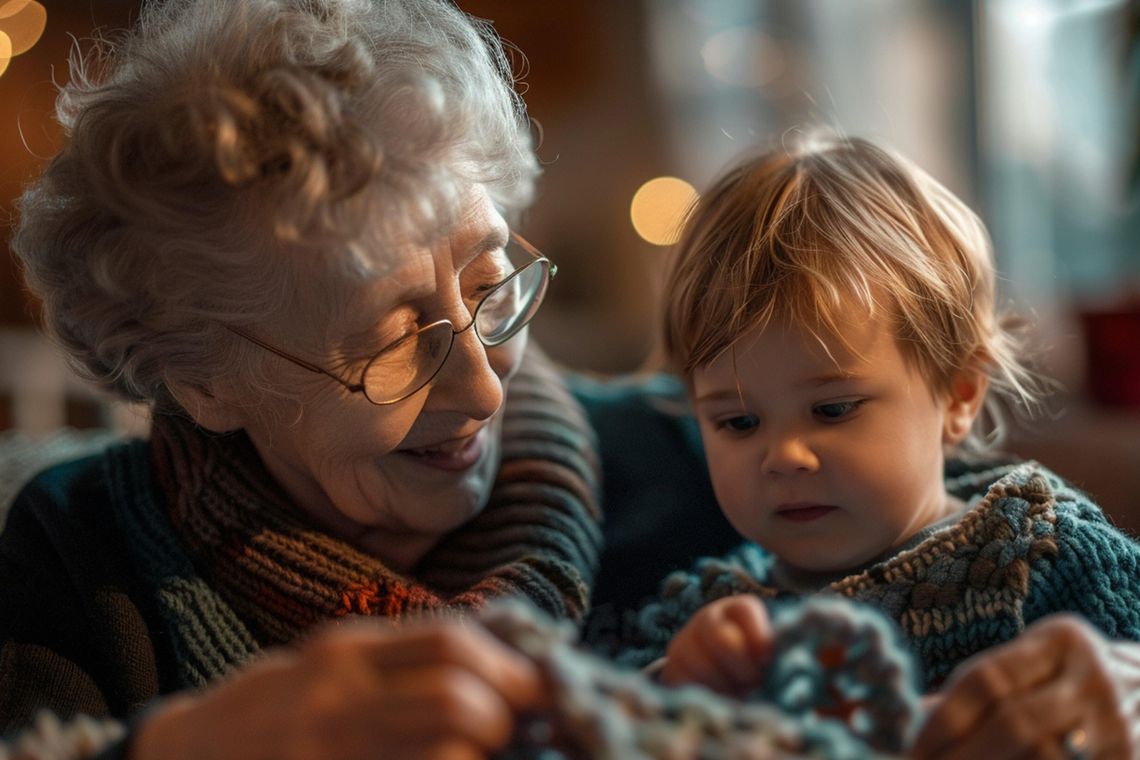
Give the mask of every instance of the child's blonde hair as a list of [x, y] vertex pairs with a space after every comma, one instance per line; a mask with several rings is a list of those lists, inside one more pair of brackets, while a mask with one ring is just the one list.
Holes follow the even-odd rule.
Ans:
[[1024, 364], [1015, 319], [997, 314], [992, 249], [983, 224], [959, 199], [915, 165], [862, 139], [813, 136], [795, 147], [771, 151], [738, 165], [713, 185], [691, 210], [667, 277], [663, 334], [666, 359], [688, 380], [697, 369], [708, 365], [744, 335], [778, 321], [798, 324], [843, 341], [842, 309], [853, 302], [891, 320], [903, 357], [918, 369], [935, 395], [948, 391], [957, 372], [975, 362], [988, 374], [991, 390], [981, 431], [977, 425], [965, 443], [972, 449], [996, 441], [1003, 429], [999, 407], [1004, 403], [1024, 412], [1034, 409], [1044, 389], [1043, 381]]

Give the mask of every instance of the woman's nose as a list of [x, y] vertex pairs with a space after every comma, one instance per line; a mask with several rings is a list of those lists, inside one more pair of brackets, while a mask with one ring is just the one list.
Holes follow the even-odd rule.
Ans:
[[488, 419], [501, 407], [504, 397], [502, 378], [493, 365], [487, 351], [480, 341], [472, 327], [456, 335], [449, 354], [439, 372], [433, 380], [427, 405], [436, 411], [454, 411], [476, 420]]
[[766, 474], [777, 475], [788, 475], [798, 473], [811, 473], [819, 470], [819, 461], [812, 448], [802, 436], [791, 434], [778, 434], [773, 436], [764, 456], [763, 470]]

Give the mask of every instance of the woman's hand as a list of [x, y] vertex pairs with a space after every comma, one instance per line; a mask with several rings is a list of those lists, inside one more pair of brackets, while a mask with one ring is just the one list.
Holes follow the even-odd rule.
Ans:
[[697, 683], [724, 694], [741, 697], [758, 688], [762, 681], [771, 652], [771, 624], [765, 607], [757, 597], [750, 595], [737, 595], [715, 601], [700, 609], [670, 642], [661, 676], [662, 682], [668, 685]]
[[275, 650], [217, 685], [199, 693], [173, 698], [139, 727], [131, 753], [132, 760], [197, 758], [201, 760], [266, 759], [442, 758], [455, 759], [486, 757], [511, 739], [515, 712], [535, 706], [542, 698], [541, 675], [532, 663], [509, 649], [476, 623], [432, 622], [397, 629], [365, 620], [320, 632], [296, 650]]
[[1080, 618], [1072, 615], [1055, 615], [1038, 621], [1012, 642], [976, 655], [952, 675], [924, 726], [913, 749], [913, 758], [947, 760], [962, 758], [1098, 758], [1126, 760], [1140, 756], [1140, 644], [1110, 642]]

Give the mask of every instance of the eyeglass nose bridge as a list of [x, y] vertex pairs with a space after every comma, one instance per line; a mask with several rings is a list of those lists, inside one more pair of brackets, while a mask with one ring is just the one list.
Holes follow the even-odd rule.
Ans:
[[529, 295], [528, 304], [535, 302], [541, 303], [551, 280], [557, 272], [557, 267], [522, 238], [512, 233], [512, 238], [521, 244], [535, 258], [527, 264], [517, 269], [506, 279], [500, 282], [480, 299], [466, 324], [457, 330], [453, 321], [447, 318], [439, 319], [420, 328], [415, 334], [424, 335], [443, 326], [447, 327], [449, 336], [434, 369], [423, 379], [417, 379], [412, 385], [416, 386], [415, 390], [393, 399], [376, 400], [368, 393], [366, 378], [372, 366], [384, 353], [376, 354], [364, 369], [359, 386], [371, 403], [378, 405], [390, 405], [403, 400], [433, 382], [449, 359], [457, 337], [472, 328], [477, 340], [485, 350], [503, 345], [521, 331], [530, 321], [529, 317], [522, 319], [495, 339], [490, 339], [482, 334], [478, 325], [480, 313], [491, 297], [503, 288], [509, 287], [528, 272], [537, 268], [539, 279], [536, 284], [537, 290]]
[[[470, 330], [484, 350], [497, 347], [514, 337], [525, 325], [510, 331], [501, 339], [494, 341], [488, 340], [480, 331], [477, 323], [480, 311], [495, 291], [490, 291], [478, 302], [466, 325], [457, 329], [454, 322], [448, 318], [444, 318], [424, 326], [419, 332], [424, 333], [442, 325], [446, 325], [450, 331], [450, 337], [436, 368], [428, 377], [424, 385], [432, 382], [446, 364], [458, 337]], [[498, 287], [508, 286], [527, 266], [513, 273], [512, 277], [500, 283]], [[532, 265], [538, 265], [540, 261], [536, 260]]]
[[360, 382], [353, 383], [326, 369], [294, 355], [258, 337], [244, 328], [220, 322], [223, 328], [287, 361], [314, 373], [322, 374], [345, 388], [349, 393], [361, 393], [373, 404], [383, 406], [394, 404], [404, 400], [432, 381], [448, 358], [456, 335], [461, 334], [474, 325], [477, 338], [486, 348], [502, 345], [527, 325], [543, 299], [547, 288], [558, 271], [558, 267], [517, 233], [511, 232], [511, 238], [533, 257], [533, 261], [514, 271], [499, 287], [505, 287], [525, 272], [537, 266], [543, 275], [537, 283], [537, 291], [530, 296], [530, 303], [534, 305], [534, 311], [524, 312], [525, 316], [495, 340], [490, 340], [479, 331], [477, 323], [480, 310], [497, 288], [490, 291], [479, 303], [469, 322], [457, 331], [449, 319], [440, 320], [424, 327], [417, 334], [436, 326], [446, 324], [449, 336], [447, 346], [440, 361], [427, 379], [412, 384], [414, 388], [393, 398], [374, 399], [368, 392], [366, 378], [372, 367], [384, 355], [383, 351], [373, 356], [362, 371]]
[[456, 329], [454, 322], [447, 318], [440, 319], [423, 327], [420, 331], [427, 331], [445, 322], [451, 329], [452, 337], [441, 363], [445, 363], [456, 337], [472, 328], [475, 335], [484, 348], [494, 348], [508, 341], [524, 327], [529, 320], [524, 321], [521, 325], [506, 332], [498, 340], [492, 340], [483, 335], [478, 326], [480, 312], [488, 302], [500, 289], [509, 287], [530, 270], [537, 268], [541, 276], [538, 285], [538, 291], [530, 296], [530, 301], [541, 300], [547, 285], [557, 271], [547, 258], [537, 254], [541, 258], [536, 258], [527, 264], [512, 272], [508, 278], [496, 284], [495, 288], [487, 292], [476, 305], [475, 309], [471, 312], [469, 321], [461, 328]]

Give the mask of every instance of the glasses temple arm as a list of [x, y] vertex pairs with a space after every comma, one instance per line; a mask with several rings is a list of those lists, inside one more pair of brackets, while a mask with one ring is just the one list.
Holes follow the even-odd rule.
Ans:
[[226, 324], [222, 324], [226, 329], [264, 349], [296, 365], [312, 372], [322, 374], [334, 380], [351, 392], [356, 392], [364, 387], [362, 385], [350, 383], [330, 371], [292, 355], [258, 338], [242, 329]]

